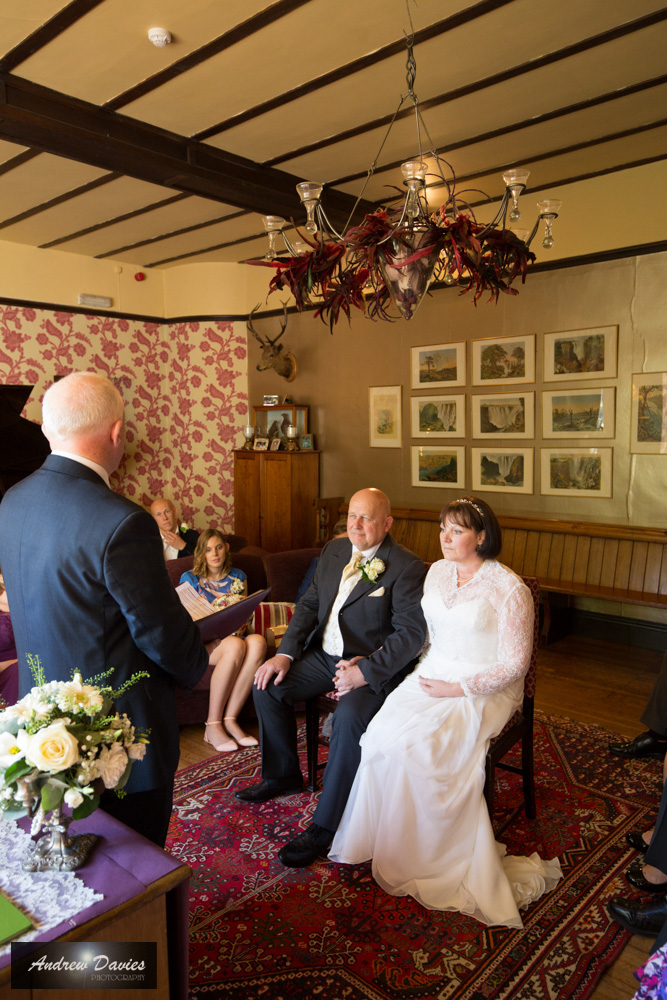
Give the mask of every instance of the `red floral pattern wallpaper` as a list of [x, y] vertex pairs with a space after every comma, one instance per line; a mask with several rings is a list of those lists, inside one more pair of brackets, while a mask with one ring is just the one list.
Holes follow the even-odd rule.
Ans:
[[243, 443], [241, 428], [247, 421], [247, 350], [245, 325], [226, 322], [156, 324], [118, 318], [94, 316], [0, 304], [0, 384], [31, 384], [35, 386], [22, 416], [40, 423], [42, 396], [56, 375], [64, 375], [75, 370], [95, 370], [107, 374], [117, 385], [126, 403], [127, 447], [124, 460], [111, 483], [118, 491], [145, 506], [160, 495], [174, 500], [181, 520], [201, 530], [211, 524], [233, 531], [233, 449]]

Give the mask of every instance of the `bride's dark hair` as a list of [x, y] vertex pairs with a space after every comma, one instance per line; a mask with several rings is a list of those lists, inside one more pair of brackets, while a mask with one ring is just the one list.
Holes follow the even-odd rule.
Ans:
[[441, 511], [439, 520], [441, 527], [447, 518], [464, 527], [472, 529], [478, 533], [484, 530], [485, 536], [478, 549], [479, 556], [484, 559], [494, 559], [499, 555], [502, 547], [502, 532], [496, 516], [490, 506], [483, 500], [475, 496], [471, 495], [449, 502]]

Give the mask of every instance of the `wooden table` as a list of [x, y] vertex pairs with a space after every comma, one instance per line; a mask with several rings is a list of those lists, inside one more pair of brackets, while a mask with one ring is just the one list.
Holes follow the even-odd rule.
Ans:
[[[91, 832], [100, 837], [88, 861], [78, 874], [89, 887], [104, 895], [104, 899], [78, 913], [75, 928], [67, 921], [38, 937], [35, 941], [87, 941], [156, 942], [158, 958], [157, 989], [149, 992], [157, 1000], [188, 1000], [188, 917], [190, 868], [99, 809], [86, 819], [70, 825], [70, 833]], [[62, 990], [11, 990], [9, 955], [0, 959], [0, 997], [15, 1000], [62, 1000]], [[149, 991], [143, 989], [95, 990], [76, 990], [77, 1000], [146, 1000]], [[26, 821], [21, 819], [20, 824], [27, 829]]]

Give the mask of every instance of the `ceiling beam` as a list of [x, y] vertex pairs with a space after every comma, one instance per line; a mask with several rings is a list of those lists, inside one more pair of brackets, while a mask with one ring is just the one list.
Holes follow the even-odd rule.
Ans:
[[[298, 178], [288, 173], [209, 146], [5, 73], [0, 73], [0, 138], [115, 172], [121, 172], [134, 178], [262, 214], [280, 215], [288, 219], [302, 213], [295, 189]], [[335, 225], [344, 226], [355, 203], [353, 196], [332, 190], [327, 190], [327, 212]], [[357, 215], [374, 210], [370, 203], [361, 202]]]

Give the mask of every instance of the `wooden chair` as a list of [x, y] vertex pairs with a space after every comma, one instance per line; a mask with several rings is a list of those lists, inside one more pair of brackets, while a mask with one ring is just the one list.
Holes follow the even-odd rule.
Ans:
[[[522, 577], [532, 594], [535, 610], [535, 618], [530, 665], [524, 681], [524, 696], [522, 706], [508, 722], [502, 732], [491, 742], [486, 759], [486, 774], [484, 792], [490, 816], [493, 820], [495, 773], [496, 768], [522, 774], [523, 799], [504, 821], [501, 829], [505, 828], [525, 805], [526, 816], [532, 819], [536, 817], [536, 804], [534, 778], [533, 736], [534, 716], [534, 699], [536, 684], [538, 640], [539, 636], [539, 581], [533, 577]], [[306, 701], [306, 741], [308, 774], [307, 787], [310, 792], [317, 790], [317, 773], [326, 765], [318, 762], [318, 748], [320, 744], [326, 745], [328, 741], [319, 734], [319, 720], [321, 712], [334, 712], [339, 702], [325, 694]], [[520, 740], [522, 745], [521, 766], [510, 764], [502, 759]]]

